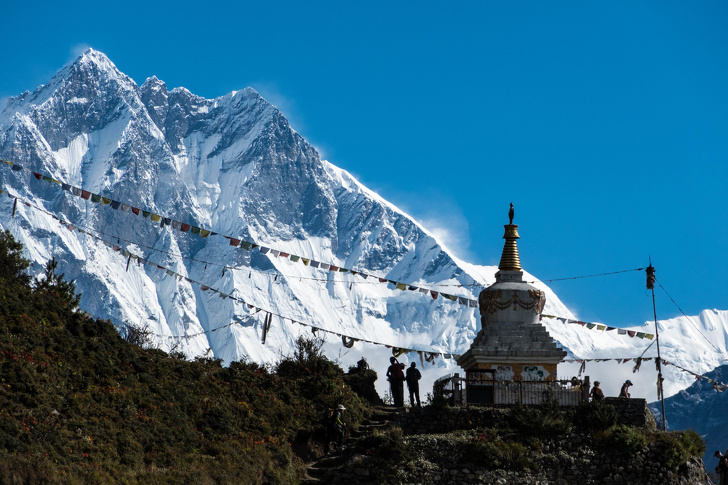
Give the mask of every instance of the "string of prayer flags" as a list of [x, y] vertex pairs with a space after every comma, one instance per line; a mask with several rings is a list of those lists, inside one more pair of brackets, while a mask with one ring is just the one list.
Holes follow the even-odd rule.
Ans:
[[[14, 171], [29, 171], [36, 179], [60, 185], [65, 190], [77, 197], [96, 203], [136, 215], [140, 215], [154, 222], [158, 222], [162, 228], [167, 227], [184, 232], [189, 232], [195, 235], [205, 238], [216, 235], [217, 233], [207, 229], [195, 226], [142, 209], [121, 202], [65, 183], [43, 174], [32, 171], [10, 161], [0, 160]], [[230, 245], [249, 251], [259, 247], [262, 254], [270, 253], [272, 255], [286, 258], [293, 262], [301, 262], [305, 265], [333, 272], [350, 273], [366, 279], [372, 275], [361, 271], [320, 262], [271, 248], [265, 248], [250, 242], [228, 236], [223, 236], [230, 240]], [[384, 283], [392, 283], [396, 288], [401, 290], [418, 291], [425, 294], [429, 293], [435, 301], [440, 295], [447, 300], [472, 308], [478, 308], [477, 300], [465, 297], [442, 293], [432, 290], [423, 289], [417, 286], [380, 277], [379, 282]]]
[[[348, 348], [358, 341], [376, 345], [382, 345], [392, 349], [397, 356], [403, 353], [416, 352], [426, 355], [429, 360], [441, 356], [446, 359], [460, 359], [460, 354], [441, 354], [435, 351], [430, 352], [419, 350], [394, 347], [384, 343], [369, 340], [361, 339], [318, 327], [279, 315], [246, 302], [240, 298], [225, 293], [174, 271], [135, 254], [122, 247], [107, 241], [87, 230], [78, 227], [73, 224], [63, 222], [58, 217], [42, 208], [24, 201], [20, 201], [25, 205], [48, 215], [68, 230], [85, 234], [112, 250], [127, 258], [127, 265], [131, 260], [135, 260], [139, 263], [157, 269], [167, 275], [173, 277], [179, 281], [183, 280], [189, 283], [198, 285], [202, 291], [215, 293], [222, 299], [228, 299], [239, 302], [246, 308], [254, 314], [262, 311], [266, 313], [267, 320], [264, 324], [264, 332], [262, 336], [262, 343], [264, 344], [270, 330], [273, 315], [279, 316], [283, 321], [287, 319], [296, 324], [311, 327], [313, 333], [320, 331], [341, 337], [344, 344]], [[225, 328], [239, 322], [234, 322], [205, 331], [181, 336], [152, 334], [159, 338], [189, 339]], [[0, 188], [0, 194], [5, 193], [16, 201], [20, 199], [11, 195], [6, 191]], [[90, 318], [89, 314], [82, 312]]]
[[617, 330], [617, 335], [626, 335], [632, 338], [636, 337], [642, 339], [654, 340], [654, 334], [629, 330], [608, 326], [601, 324], [590, 323], [551, 315], [543, 314], [540, 316], [551, 319], [555, 319], [563, 323], [580, 325], [590, 330], [605, 331], [612, 331]]

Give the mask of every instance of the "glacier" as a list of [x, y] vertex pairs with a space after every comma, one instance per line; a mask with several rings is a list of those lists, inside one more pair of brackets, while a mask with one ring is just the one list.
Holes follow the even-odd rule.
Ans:
[[[414, 291], [402, 291], [367, 277], [321, 270], [283, 258], [231, 246], [223, 234], [307, 258], [474, 300], [481, 289], [493, 283], [497, 267], [473, 265], [454, 256], [420, 223], [357, 181], [351, 174], [320, 158], [319, 152], [292, 128], [283, 114], [250, 87], [211, 100], [202, 98], [180, 87], [169, 90], [164, 82], [152, 76], [140, 86], [120, 71], [103, 53], [90, 49], [57, 73], [47, 84], [8, 100], [0, 115], [0, 157], [67, 184], [179, 221], [214, 231], [220, 235], [201, 238], [152, 223], [149, 219], [85, 200], [29, 174], [0, 164], [2, 187], [11, 197], [0, 196], [0, 228], [10, 230], [24, 245], [34, 275], [40, 274], [49, 258], [57, 258], [60, 271], [77, 284], [83, 310], [120, 326], [147, 326], [159, 349], [182, 352], [189, 358], [207, 355], [228, 363], [243, 358], [272, 365], [291, 352], [297, 338], [319, 328], [326, 354], [345, 368], [363, 357], [382, 375], [394, 347], [457, 355], [465, 351], [479, 329], [478, 309]], [[716, 310], [658, 322], [663, 359], [698, 373], [708, 372], [725, 362], [728, 311]], [[652, 341], [543, 318], [544, 325], [572, 359], [622, 359], [657, 355]], [[587, 361], [584, 373], [605, 383], [605, 392], [631, 377], [636, 396], [655, 400], [655, 372], [646, 364], [635, 374], [631, 363]], [[442, 375], [459, 371], [453, 360], [440, 357], [428, 364], [415, 352], [401, 358], [424, 363], [422, 390]], [[548, 286], [526, 272], [524, 278], [547, 293], [545, 314], [577, 319]], [[669, 397], [688, 386], [694, 377], [674, 366], [665, 366], [665, 392]], [[151, 266], [132, 263], [101, 241], [119, 246], [183, 277], [177, 279]], [[391, 346], [358, 343], [347, 349], [336, 333]], [[566, 363], [559, 366], [560, 376], [578, 375], [581, 363]], [[261, 340], [265, 312], [276, 314], [265, 342]], [[224, 300], [184, 277], [235, 297]], [[20, 204], [12, 217], [14, 197], [31, 202], [42, 210]], [[51, 214], [87, 232], [64, 229]], [[654, 333], [654, 322], [648, 322], [632, 331]], [[387, 382], [379, 378], [378, 391], [384, 396]], [[493, 238], [501, 238], [501, 227], [493, 227]], [[528, 244], [528, 229], [524, 226], [522, 243]]]

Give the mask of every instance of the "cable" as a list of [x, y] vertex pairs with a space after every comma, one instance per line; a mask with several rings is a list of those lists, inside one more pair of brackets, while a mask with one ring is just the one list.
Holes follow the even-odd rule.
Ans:
[[[700, 330], [699, 328], [688, 315], [684, 312], [661, 284], [657, 285], [661, 288], [672, 302], [678, 309], [688, 320], [692, 324], [695, 329], [714, 349], [717, 353], [724, 357], [726, 355], [721, 351], [713, 344], [711, 340], [706, 337]], [[724, 358], [724, 361], [728, 360], [728, 359]]]

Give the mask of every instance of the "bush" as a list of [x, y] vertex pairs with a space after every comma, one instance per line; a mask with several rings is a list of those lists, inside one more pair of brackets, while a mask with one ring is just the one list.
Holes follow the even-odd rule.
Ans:
[[661, 464], [671, 470], [676, 470], [682, 465], [687, 462], [690, 456], [701, 456], [705, 451], [705, 445], [700, 436], [693, 430], [682, 432], [678, 432], [658, 433], [656, 442], [659, 450], [658, 456]]
[[643, 450], [648, 442], [647, 438], [640, 429], [623, 425], [617, 425], [605, 431], [600, 435], [597, 435], [597, 441], [610, 452], [628, 455], [633, 455]]
[[521, 471], [531, 468], [535, 468], [535, 465], [529, 457], [530, 450], [524, 445], [520, 443], [511, 441], [504, 441], [497, 438], [492, 440], [484, 439], [477, 439], [472, 442], [466, 443], [463, 447], [463, 461], [492, 470], [499, 469], [503, 469]]
[[577, 407], [574, 417], [574, 425], [579, 429], [585, 430], [592, 434], [606, 430], [617, 424], [618, 416], [614, 406], [597, 401], [583, 403]]

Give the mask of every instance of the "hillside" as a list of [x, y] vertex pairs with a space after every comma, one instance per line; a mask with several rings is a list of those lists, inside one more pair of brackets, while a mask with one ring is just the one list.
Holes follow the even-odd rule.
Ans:
[[[74, 311], [78, 301], [73, 285], [55, 272], [52, 263], [44, 276], [34, 283], [24, 273], [29, 263], [20, 256], [22, 248], [7, 232], [0, 233], [0, 413], [0, 483], [115, 483], [295, 483], [304, 473], [302, 458], [322, 453], [313, 437], [323, 410], [344, 403], [348, 420], [355, 429], [366, 407], [344, 382], [344, 372], [317, 353], [317, 346], [301, 342], [296, 353], [272, 367], [238, 361], [224, 368], [218, 359], [203, 358], [187, 361], [182, 354], [143, 348], [122, 338], [110, 322], [92, 319]], [[129, 336], [138, 343], [148, 342], [144, 334]]]

